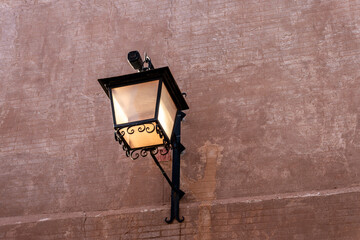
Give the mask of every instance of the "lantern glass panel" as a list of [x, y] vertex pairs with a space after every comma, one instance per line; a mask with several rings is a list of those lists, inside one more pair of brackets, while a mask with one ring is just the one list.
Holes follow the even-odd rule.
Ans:
[[160, 136], [157, 132], [155, 128], [156, 126], [154, 121], [153, 123], [149, 123], [138, 125], [133, 126], [129, 128], [125, 128], [120, 131], [124, 131], [124, 139], [132, 149], [145, 147], [159, 145], [163, 144], [163, 138], [160, 138]]
[[155, 112], [159, 80], [158, 80], [126, 86], [111, 88], [113, 106], [116, 125], [153, 118], [155, 117]]
[[173, 101], [169, 93], [164, 84], [162, 84], [161, 96], [160, 101], [159, 108], [158, 119], [161, 125], [170, 140], [171, 136], [173, 128], [177, 110], [176, 106]]

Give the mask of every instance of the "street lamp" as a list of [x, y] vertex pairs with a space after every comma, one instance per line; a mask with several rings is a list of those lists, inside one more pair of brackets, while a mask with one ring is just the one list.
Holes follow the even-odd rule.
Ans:
[[[180, 142], [180, 130], [181, 120], [187, 115], [181, 111], [189, 109], [185, 100], [168, 67], [154, 69], [149, 57], [145, 55], [145, 61], [143, 62], [140, 55], [137, 51], [133, 51], [128, 54], [128, 61], [138, 73], [102, 79], [98, 80], [103, 89], [110, 99], [115, 132], [115, 140], [119, 142], [128, 157], [134, 160], [141, 156], [145, 158], [149, 153], [172, 188], [171, 199], [171, 215], [170, 219], [166, 218], [165, 222], [170, 223], [175, 219], [181, 223], [184, 219], [179, 217], [179, 201], [185, 193], [180, 190], [180, 155], [185, 148]], [[168, 153], [172, 148], [172, 182], [169, 178], [157, 159], [155, 155], [160, 154], [164, 155]], [[148, 63], [148, 67], [144, 67], [144, 63]]]

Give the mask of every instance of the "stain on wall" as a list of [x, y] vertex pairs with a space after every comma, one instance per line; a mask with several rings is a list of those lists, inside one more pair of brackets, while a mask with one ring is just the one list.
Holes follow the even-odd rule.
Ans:
[[184, 187], [190, 190], [189, 193], [191, 197], [196, 199], [199, 201], [207, 201], [211, 200], [216, 199], [216, 190], [217, 186], [216, 175], [216, 171], [218, 167], [221, 163], [223, 147], [219, 145], [210, 143], [209, 141], [206, 141], [205, 144], [198, 149], [198, 152], [200, 156], [199, 161], [194, 164], [198, 165], [202, 165], [204, 169], [203, 174], [198, 176], [196, 181], [190, 179], [186, 179], [186, 174], [185, 179]]

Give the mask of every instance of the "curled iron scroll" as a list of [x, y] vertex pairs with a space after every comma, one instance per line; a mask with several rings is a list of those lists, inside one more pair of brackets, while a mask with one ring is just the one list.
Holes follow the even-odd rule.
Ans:
[[[148, 123], [135, 126], [130, 126], [128, 127], [115, 129], [115, 139], [122, 147], [125, 152], [127, 157], [129, 157], [133, 160], [137, 159], [141, 156], [146, 157], [150, 151], [154, 155], [158, 154], [164, 155], [168, 154], [168, 153], [171, 148], [170, 142], [164, 137], [164, 133], [161, 127], [156, 123]], [[138, 149], [131, 149], [123, 137], [127, 134], [134, 134], [136, 130], [141, 133], [146, 131], [148, 133], [153, 133], [155, 130], [159, 137], [163, 139], [163, 146], [157, 146], [149, 147]]]

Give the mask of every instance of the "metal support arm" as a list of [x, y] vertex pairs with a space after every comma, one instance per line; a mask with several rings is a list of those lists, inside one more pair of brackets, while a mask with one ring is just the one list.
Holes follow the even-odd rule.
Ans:
[[181, 190], [180, 189], [175, 187], [174, 184], [173, 184], [168, 176], [165, 171], [160, 164], [153, 152], [150, 152], [150, 154], [152, 157], [155, 163], [158, 167], [165, 178], [169, 184], [173, 192], [174, 190], [178, 195], [179, 193], [179, 199], [181, 199], [185, 193]]
[[[179, 222], [183, 221], [185, 217], [179, 218], [179, 200], [183, 197], [185, 193], [180, 189], [180, 155], [186, 148], [181, 144], [180, 140], [181, 120], [187, 115], [179, 110], [176, 115], [173, 133], [171, 140], [172, 154], [172, 181], [168, 176], [165, 171], [160, 164], [155, 155], [159, 152], [157, 147], [152, 147], [143, 149], [142, 148], [140, 152], [136, 152], [140, 149], [131, 150], [123, 138], [124, 134], [125, 134], [124, 130], [117, 129], [115, 133], [115, 140], [119, 142], [120, 145], [123, 145], [123, 148], [126, 152], [126, 156], [127, 156], [134, 160], [140, 156], [145, 157], [149, 152], [152, 157], [155, 163], [159, 168], [161, 172], [169, 184], [172, 190], [171, 195], [171, 215], [169, 219], [167, 218], [164, 220], [168, 223], [172, 223], [175, 218]], [[168, 151], [170, 146], [168, 144], [165, 149]], [[128, 131], [128, 134], [133, 134], [130, 132]], [[143, 129], [145, 130], [145, 126]]]
[[184, 217], [179, 218], [179, 202], [183, 195], [179, 194], [174, 189], [179, 189], [180, 185], [180, 154], [185, 150], [184, 146], [180, 143], [181, 129], [181, 123], [182, 119], [187, 115], [179, 110], [176, 116], [172, 140], [171, 144], [173, 148], [172, 169], [172, 181], [174, 188], [171, 194], [171, 215], [169, 219], [167, 218], [164, 220], [168, 223], [172, 223], [175, 218], [179, 222], [184, 222]]
[[171, 214], [170, 218], [165, 218], [165, 220], [168, 224], [172, 223], [175, 218], [179, 222], [184, 222], [184, 217], [179, 218], [179, 200], [183, 197], [185, 193], [180, 189], [180, 154], [186, 149], [180, 142], [180, 133], [181, 123], [182, 119], [187, 115], [179, 110], [176, 116], [173, 135], [171, 143], [172, 147], [172, 155], [173, 153], [172, 162], [172, 182], [160, 164], [156, 157], [154, 152], [150, 151], [150, 153], [155, 163], [159, 168], [165, 178], [171, 187], [172, 190], [171, 195]]

